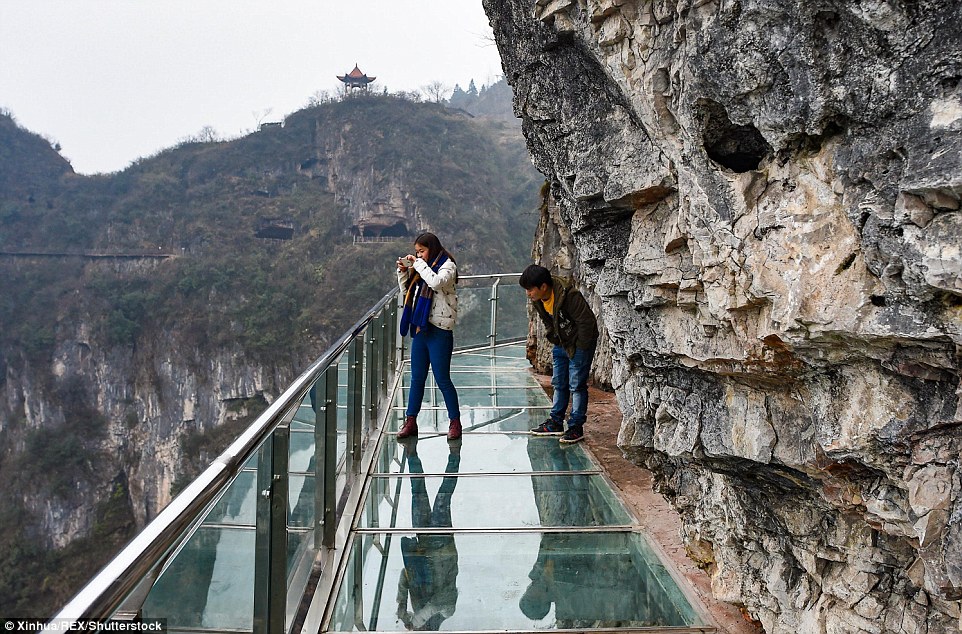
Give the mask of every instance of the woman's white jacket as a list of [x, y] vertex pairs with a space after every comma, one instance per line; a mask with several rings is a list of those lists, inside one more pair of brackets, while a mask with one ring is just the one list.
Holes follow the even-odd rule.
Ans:
[[[458, 302], [456, 287], [457, 268], [455, 262], [449, 258], [442, 266], [436, 274], [423, 259], [418, 258], [414, 262], [413, 267], [421, 277], [434, 292], [434, 296], [428, 320], [430, 324], [445, 330], [453, 330], [457, 318]], [[403, 299], [411, 269], [404, 271], [397, 270], [398, 281]]]

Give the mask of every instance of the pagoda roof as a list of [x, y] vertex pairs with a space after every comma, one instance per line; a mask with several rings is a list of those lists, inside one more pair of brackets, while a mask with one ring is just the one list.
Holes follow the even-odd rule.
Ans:
[[375, 81], [376, 77], [369, 77], [359, 69], [358, 65], [355, 65], [354, 69], [349, 73], [345, 75], [337, 76], [340, 81], [347, 83], [370, 83]]

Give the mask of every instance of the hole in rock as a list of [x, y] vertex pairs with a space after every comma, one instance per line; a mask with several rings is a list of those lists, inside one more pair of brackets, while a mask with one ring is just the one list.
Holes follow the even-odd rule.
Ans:
[[871, 303], [875, 306], [881, 307], [886, 306], [887, 302], [885, 297], [880, 295], [871, 295], [870, 298]]
[[941, 298], [944, 305], [950, 307], [957, 307], [962, 306], [962, 296], [952, 293], [947, 292], [943, 293]]
[[709, 158], [719, 165], [738, 173], [756, 170], [763, 159], [771, 156], [772, 148], [757, 129], [751, 125], [737, 125], [731, 122], [727, 112], [722, 105], [710, 100], [701, 100], [696, 108], [702, 125], [702, 133], [703, 145]]
[[838, 266], [834, 274], [837, 275], [843, 272], [851, 267], [857, 257], [857, 253], [853, 252]]

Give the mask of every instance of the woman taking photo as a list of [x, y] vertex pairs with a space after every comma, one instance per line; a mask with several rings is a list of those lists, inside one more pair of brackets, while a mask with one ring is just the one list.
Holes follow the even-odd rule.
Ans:
[[416, 418], [421, 408], [429, 365], [433, 371], [436, 385], [442, 393], [450, 422], [447, 437], [451, 441], [460, 438], [462, 433], [457, 392], [450, 377], [450, 368], [453, 349], [453, 330], [457, 314], [457, 268], [454, 258], [445, 250], [437, 236], [431, 233], [423, 233], [415, 239], [415, 254], [398, 258], [397, 273], [399, 285], [405, 298], [400, 327], [401, 336], [411, 333], [411, 381], [405, 420], [397, 435], [398, 439], [416, 437], [418, 433]]

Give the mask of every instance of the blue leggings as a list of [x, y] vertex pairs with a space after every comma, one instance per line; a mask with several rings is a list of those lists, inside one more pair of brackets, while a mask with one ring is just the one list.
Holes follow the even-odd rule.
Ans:
[[453, 349], [453, 332], [430, 324], [411, 339], [411, 384], [406, 412], [406, 416], [417, 416], [421, 408], [429, 366], [431, 367], [437, 385], [443, 396], [447, 410], [449, 419], [460, 419], [458, 395], [450, 376], [450, 368]]

